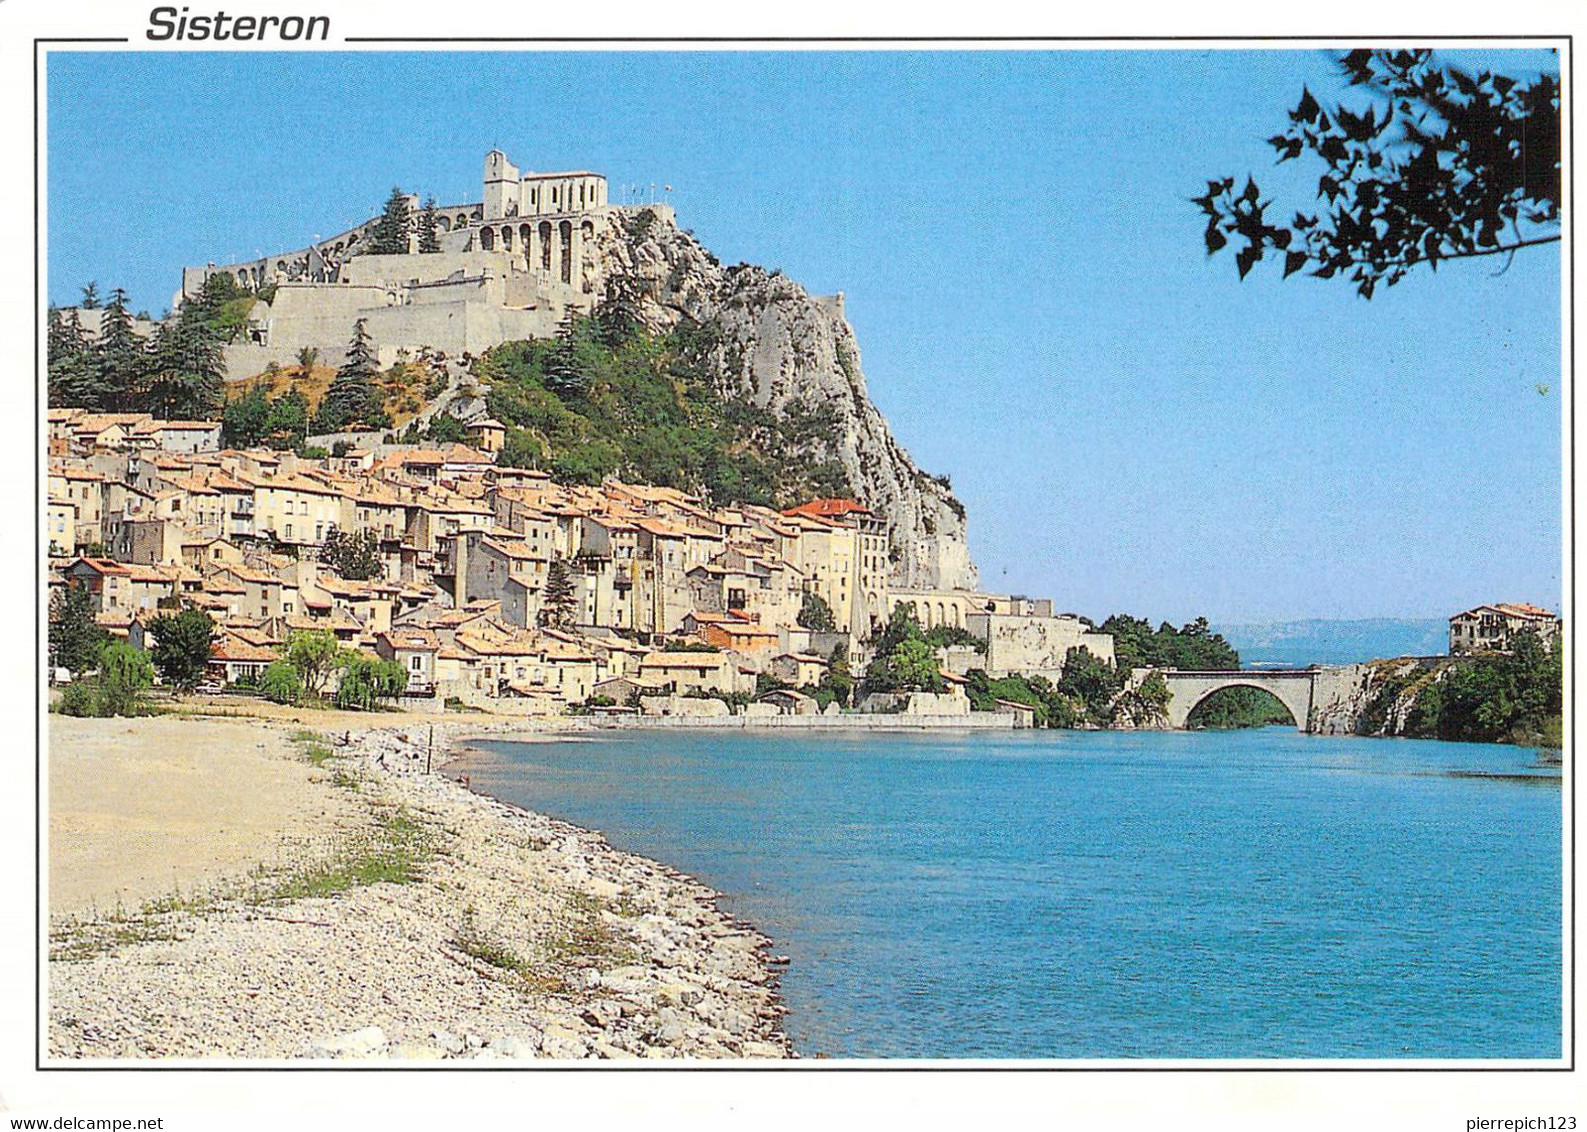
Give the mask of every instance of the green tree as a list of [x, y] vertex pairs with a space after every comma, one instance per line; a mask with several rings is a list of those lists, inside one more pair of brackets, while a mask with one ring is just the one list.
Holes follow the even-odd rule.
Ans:
[[304, 630], [290, 634], [284, 659], [297, 670], [305, 694], [314, 697], [320, 696], [331, 674], [347, 662], [348, 651], [341, 646], [333, 633], [327, 630]]
[[592, 313], [598, 342], [609, 348], [616, 348], [633, 338], [646, 328], [643, 316], [644, 286], [633, 274], [619, 272], [608, 275], [601, 300]]
[[315, 366], [318, 360], [318, 350], [311, 346], [304, 346], [297, 351], [296, 360], [298, 365], [306, 376]]
[[1122, 690], [1128, 672], [1092, 655], [1084, 646], [1068, 649], [1062, 675], [1054, 691], [1072, 701], [1078, 717], [1076, 723], [1104, 728], [1112, 722], [1115, 701]]
[[65, 668], [74, 675], [87, 670], [97, 662], [107, 636], [94, 619], [91, 596], [84, 586], [72, 585], [52, 595], [48, 623], [48, 652], [51, 666]]
[[1118, 722], [1126, 722], [1136, 728], [1160, 727], [1166, 724], [1168, 705], [1171, 699], [1171, 694], [1162, 675], [1156, 671], [1151, 671], [1137, 687], [1123, 691], [1118, 697], [1114, 707], [1114, 719]]
[[1268, 222], [1270, 204], [1251, 177], [1237, 193], [1233, 176], [1207, 182], [1207, 194], [1193, 201], [1207, 218], [1204, 243], [1212, 255], [1239, 238], [1236, 262], [1241, 279], [1270, 252], [1283, 254], [1285, 277], [1303, 269], [1315, 277], [1348, 279], [1369, 300], [1379, 284], [1393, 286], [1418, 265], [1515, 251], [1560, 240], [1561, 144], [1560, 89], [1558, 74], [1544, 74], [1527, 83], [1488, 70], [1475, 75], [1437, 64], [1428, 50], [1354, 50], [1339, 61], [1350, 84], [1372, 95], [1365, 109], [1323, 105], [1306, 89], [1283, 131], [1268, 139], [1281, 163], [1309, 153], [1323, 163], [1316, 196], [1327, 203], [1320, 212], [1297, 211], [1292, 222]]
[[433, 442], [443, 444], [468, 443], [471, 438], [466, 427], [458, 418], [445, 410], [436, 414], [431, 418], [425, 431], [425, 438]]
[[385, 417], [382, 397], [373, 382], [379, 371], [375, 350], [367, 332], [365, 320], [361, 318], [356, 321], [345, 361], [338, 371], [322, 401], [314, 422], [314, 431], [322, 433], [340, 431], [351, 425], [362, 424], [372, 427], [384, 427], [388, 419], [377, 425], [377, 420]]
[[96, 280], [91, 280], [81, 288], [81, 299], [79, 306], [83, 309], [99, 309], [102, 305]]
[[1019, 674], [993, 679], [982, 669], [972, 669], [966, 673], [966, 692], [974, 711], [994, 711], [999, 700], [1024, 704], [1033, 708], [1034, 723], [1036, 727], [1053, 726], [1052, 689], [1044, 680], [1039, 686]]
[[378, 535], [371, 527], [355, 532], [348, 532], [332, 527], [327, 533], [319, 553], [319, 559], [345, 579], [363, 581], [381, 577], [385, 568]]
[[286, 450], [294, 450], [302, 447], [305, 440], [310, 413], [307, 400], [298, 389], [291, 389], [271, 401], [265, 424], [265, 436], [271, 447]]
[[853, 696], [854, 682], [846, 645], [838, 644], [831, 652], [826, 670], [822, 675], [819, 685], [820, 690], [830, 692], [841, 708], [851, 706]]
[[154, 674], [153, 667], [147, 654], [122, 641], [112, 641], [103, 648], [99, 662], [99, 675], [96, 682], [100, 710], [97, 714], [131, 716], [140, 714], [144, 706], [144, 693], [152, 686]]
[[207, 419], [223, 405], [224, 367], [219, 336], [196, 314], [191, 314], [185, 309], [176, 320], [163, 324], [155, 336], [144, 404], [145, 410], [165, 419]]
[[75, 309], [64, 315], [59, 309], [52, 307], [48, 313], [47, 330], [48, 399], [51, 407], [103, 408], [106, 402], [100, 366]]
[[426, 198], [419, 216], [418, 231], [419, 235], [418, 252], [426, 254], [432, 254], [441, 252], [435, 197], [431, 196]]
[[819, 593], [812, 590], [805, 593], [801, 607], [796, 619], [797, 624], [801, 627], [814, 632], [831, 632], [836, 630], [836, 621], [831, 607]]
[[396, 699], [405, 691], [408, 677], [406, 670], [396, 661], [384, 661], [364, 653], [354, 653], [346, 662], [335, 698], [338, 707], [351, 710], [373, 710], [381, 699]]
[[941, 676], [934, 650], [923, 639], [915, 638], [903, 641], [885, 655], [872, 662], [866, 673], [866, 686], [869, 691], [941, 691], [945, 684]]
[[222, 431], [221, 446], [228, 448], [248, 448], [258, 446], [267, 434], [271, 407], [262, 386], [256, 385], [241, 396], [227, 403], [221, 415]]
[[371, 253], [379, 255], [408, 254], [410, 250], [409, 233], [412, 223], [412, 211], [406, 194], [398, 187], [394, 186], [385, 204], [382, 214], [371, 231]]
[[260, 689], [263, 695], [273, 702], [281, 704], [295, 704], [302, 698], [304, 690], [302, 680], [297, 668], [284, 660], [277, 660], [267, 666], [261, 678]]
[[904, 641], [912, 639], [922, 639], [923, 635], [916, 615], [914, 602], [901, 602], [892, 610], [886, 623], [872, 638], [870, 643], [877, 654], [885, 654], [891, 651]]
[[1198, 618], [1177, 629], [1165, 620], [1154, 630], [1148, 621], [1125, 614], [1116, 614], [1104, 621], [1099, 631], [1114, 636], [1116, 662], [1123, 668], [1175, 668], [1193, 670], [1231, 670], [1239, 668], [1239, 653], [1219, 634], [1212, 632], [1206, 618]]
[[502, 449], [497, 455], [497, 464], [502, 467], [515, 468], [539, 468], [545, 457], [545, 450], [543, 444], [527, 431], [520, 428], [511, 428], [507, 432]]
[[1412, 714], [1418, 731], [1436, 730], [1438, 738], [1463, 741], [1536, 743], [1557, 732], [1563, 719], [1563, 640], [1558, 636], [1545, 646], [1532, 631], [1517, 634], [1508, 653], [1482, 655], [1452, 664], [1438, 695], [1428, 699], [1425, 689], [1417, 698], [1417, 707]]
[[553, 558], [548, 568], [543, 590], [539, 620], [541, 625], [553, 628], [568, 628], [576, 621], [577, 601], [573, 581], [565, 561], [560, 558]]
[[144, 343], [133, 331], [125, 291], [118, 287], [112, 291], [110, 302], [102, 311], [98, 339], [94, 350], [99, 369], [99, 383], [103, 405], [121, 411], [135, 410], [150, 367], [150, 359]]
[[153, 664], [163, 679], [179, 692], [191, 691], [205, 676], [211, 652], [214, 635], [214, 623], [207, 613], [199, 609], [191, 608], [178, 613], [159, 616], [149, 622], [148, 629], [155, 642], [151, 652]]

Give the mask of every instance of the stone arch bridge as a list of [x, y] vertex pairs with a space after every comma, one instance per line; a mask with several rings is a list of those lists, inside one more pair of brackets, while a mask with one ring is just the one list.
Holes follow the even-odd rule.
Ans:
[[1289, 709], [1299, 731], [1313, 732], [1316, 709], [1323, 707], [1325, 696], [1331, 699], [1331, 670], [1316, 667], [1298, 670], [1256, 670], [1200, 671], [1165, 669], [1159, 672], [1171, 695], [1167, 708], [1168, 725], [1174, 729], [1184, 729], [1194, 708], [1214, 692], [1231, 687], [1253, 687], [1269, 692]]

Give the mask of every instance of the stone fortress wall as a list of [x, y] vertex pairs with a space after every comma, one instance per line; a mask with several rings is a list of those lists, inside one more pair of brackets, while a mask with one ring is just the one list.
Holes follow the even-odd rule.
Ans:
[[[591, 172], [522, 173], [498, 150], [484, 158], [484, 201], [436, 207], [440, 253], [377, 256], [368, 251], [377, 217], [302, 249], [236, 263], [185, 268], [178, 300], [196, 294], [210, 276], [226, 273], [248, 288], [276, 287], [271, 301], [254, 305], [244, 337], [224, 350], [228, 376], [239, 379], [262, 371], [271, 363], [290, 366], [304, 347], [315, 348], [321, 364], [340, 365], [355, 322], [362, 318], [383, 365], [425, 346], [453, 356], [478, 352], [505, 340], [551, 335], [569, 309], [588, 311], [598, 298], [603, 278], [595, 250], [597, 231], [621, 210], [608, 205], [605, 177]], [[417, 253], [419, 200], [408, 198], [414, 221], [409, 234], [410, 253]]]

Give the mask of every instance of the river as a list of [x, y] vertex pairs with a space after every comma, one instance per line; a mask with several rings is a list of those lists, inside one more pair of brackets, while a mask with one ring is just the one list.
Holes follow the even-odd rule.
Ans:
[[476, 741], [477, 752], [451, 768], [500, 799], [602, 831], [613, 844], [690, 872], [726, 894], [725, 906], [763, 929], [793, 962], [783, 980], [788, 1032], [803, 1055], [854, 1058], [1558, 1059], [1561, 1055], [1561, 777], [1525, 748], [1305, 735], [1274, 728], [1248, 732], [935, 732], [870, 735], [628, 730], [552, 742]]

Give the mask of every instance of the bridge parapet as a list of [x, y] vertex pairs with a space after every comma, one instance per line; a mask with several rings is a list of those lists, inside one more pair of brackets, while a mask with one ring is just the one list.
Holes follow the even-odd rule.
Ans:
[[1315, 688], [1319, 677], [1325, 670], [1314, 668], [1283, 670], [1189, 670], [1164, 669], [1159, 672], [1171, 695], [1167, 708], [1168, 725], [1175, 729], [1184, 729], [1193, 710], [1210, 695], [1225, 688], [1238, 687], [1253, 687], [1269, 692], [1289, 710], [1300, 732], [1309, 732], [1312, 727]]

